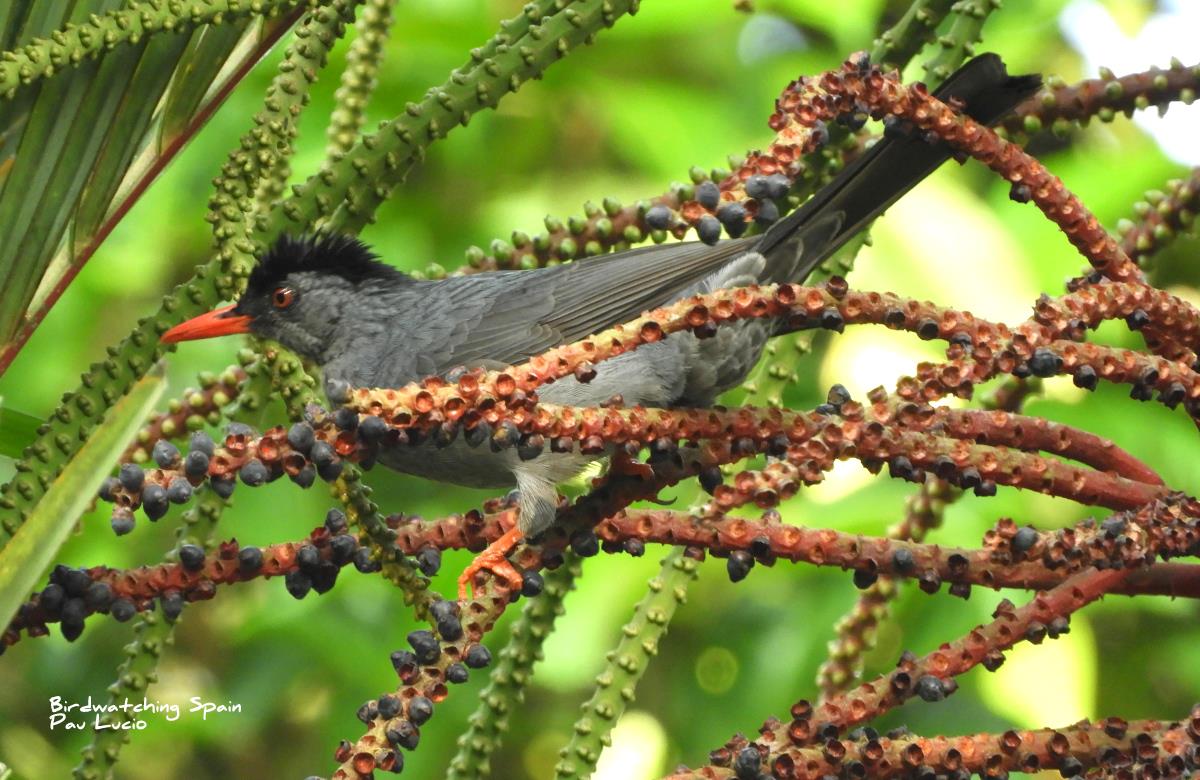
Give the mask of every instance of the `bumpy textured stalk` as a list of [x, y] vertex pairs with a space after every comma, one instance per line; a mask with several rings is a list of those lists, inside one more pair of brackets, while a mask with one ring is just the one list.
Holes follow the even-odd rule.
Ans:
[[[889, 577], [882, 577], [861, 593], [854, 607], [835, 624], [836, 637], [828, 646], [829, 655], [818, 671], [817, 680], [823, 700], [844, 691], [862, 675], [865, 652], [875, 647], [876, 628], [890, 616], [890, 604], [899, 593], [898, 581]], [[888, 538], [922, 543], [929, 532], [942, 526], [946, 506], [962, 498], [963, 491], [943, 480], [929, 475], [926, 480], [906, 502], [904, 518], [888, 530]], [[984, 408], [1018, 412], [1029, 395], [1041, 389], [1040, 381], [1009, 380], [983, 401]]]
[[[403, 590], [406, 603], [417, 606], [417, 615], [425, 617], [431, 596], [428, 588], [429, 582], [417, 569], [411, 560], [395, 549], [392, 533], [387, 527], [376, 504], [370, 499], [371, 489], [363, 483], [361, 470], [353, 464], [347, 462], [341, 474], [331, 486], [332, 495], [343, 504], [347, 519], [351, 526], [361, 528], [368, 538], [376, 557], [381, 564], [383, 576]], [[294, 421], [302, 419], [306, 406], [319, 401], [315, 391], [316, 382], [305, 370], [300, 359], [293, 353], [274, 344], [263, 349], [263, 358], [270, 376], [271, 388], [284, 402], [289, 418]]]
[[1113, 121], [1118, 113], [1130, 116], [1135, 111], [1156, 107], [1163, 111], [1173, 102], [1193, 103], [1200, 88], [1200, 65], [1187, 66], [1173, 58], [1169, 68], [1152, 68], [1118, 77], [1109, 68], [1101, 68], [1099, 77], [1068, 85], [1059, 77], [1046, 78], [1046, 88], [1022, 103], [1001, 125], [1013, 138], [1047, 129], [1064, 138], [1074, 129], [1094, 117], [1103, 122]]
[[968, 58], [974, 54], [974, 44], [981, 40], [981, 30], [989, 14], [1000, 7], [1001, 0], [958, 0], [951, 9], [952, 24], [947, 34], [937, 40], [942, 50], [924, 66], [932, 81], [937, 84], [944, 80]]
[[[796, 333], [785, 334], [772, 339], [764, 350], [763, 357], [741, 386], [748, 400], [770, 407], [784, 407], [783, 397], [786, 390], [798, 381], [797, 366], [812, 350], [817, 331], [801, 331]], [[869, 226], [853, 238], [831, 258], [813, 271], [805, 281], [810, 284], [816, 284], [834, 275], [844, 275], [852, 270], [859, 251], [870, 243]]]
[[181, 397], [171, 401], [166, 411], [155, 415], [149, 420], [123, 454], [121, 460], [141, 463], [148, 460], [154, 444], [161, 439], [175, 439], [184, 437], [191, 431], [200, 429], [206, 424], [215, 424], [219, 420], [221, 408], [231, 403], [238, 397], [242, 383], [246, 380], [247, 374], [239, 365], [229, 367], [219, 375], [203, 371], [199, 376], [199, 389], [186, 389]]
[[429, 581], [416, 567], [411, 560], [394, 546], [390, 530], [386, 526], [377, 506], [370, 498], [371, 489], [361, 481], [361, 470], [348, 463], [332, 487], [334, 496], [343, 504], [348, 522], [362, 529], [368, 537], [364, 541], [372, 547], [376, 559], [380, 562], [382, 575], [402, 590], [405, 603], [415, 607], [415, 613], [419, 619], [428, 619], [428, 607], [439, 597], [429, 589]]
[[[165, 648], [173, 644], [176, 621], [168, 621], [161, 612], [149, 611], [138, 616], [133, 628], [134, 639], [125, 649], [126, 658], [118, 668], [116, 681], [108, 687], [108, 704], [117, 704], [127, 700], [136, 701], [145, 696], [150, 685], [158, 681], [157, 668]], [[187, 543], [199, 544], [210, 550], [215, 545], [215, 534], [220, 516], [229, 503], [204, 487], [198, 496], [196, 504], [181, 516], [182, 524], [177, 530], [178, 543], [169, 558], [176, 558], [180, 546]], [[100, 780], [111, 777], [122, 748], [130, 739], [130, 731], [110, 728], [94, 730], [91, 743], [83, 749], [81, 763], [73, 770], [76, 780]], [[133, 719], [133, 715], [120, 711], [103, 715], [105, 723], [116, 725]]]
[[366, 108], [377, 84], [377, 73], [382, 63], [385, 47], [393, 21], [392, 9], [397, 0], [368, 0], [363, 5], [358, 19], [355, 24], [356, 35], [346, 56], [346, 66], [342, 73], [340, 86], [335, 94], [336, 106], [331, 115], [327, 135], [328, 141], [326, 156], [331, 159], [350, 151], [364, 123]]
[[142, 0], [102, 15], [92, 15], [89, 20], [80, 24], [69, 24], [45, 38], [38, 38], [18, 49], [0, 54], [0, 95], [11, 100], [18, 88], [52, 76], [87, 59], [95, 58], [121, 45], [136, 45], [146, 36], [163, 33], [180, 35], [204, 24], [224, 24], [252, 16], [272, 17], [298, 7], [316, 7], [318, 0], [175, 0]]
[[[263, 212], [281, 197], [291, 172], [289, 165], [298, 131], [298, 116], [309, 101], [309, 86], [316, 81], [334, 44], [344, 35], [346, 24], [353, 21], [355, 7], [363, 0], [335, 0], [327, 6], [314, 11], [296, 30], [294, 41], [285, 53], [285, 62], [280, 67], [280, 76], [268, 89], [265, 101], [268, 110], [286, 118], [286, 123], [271, 128], [272, 143], [262, 145], [258, 152], [261, 168], [255, 189], [256, 212]], [[299, 71], [307, 84], [300, 90], [290, 90], [287, 78], [293, 68]]]
[[[876, 628], [889, 616], [891, 603], [898, 593], [898, 582], [890, 577], [882, 577], [860, 594], [855, 604], [835, 625], [836, 638], [829, 643], [827, 659], [818, 670], [817, 681], [824, 699], [846, 690], [862, 673], [865, 652], [874, 647]], [[928, 531], [941, 526], [947, 501], [953, 501], [962, 492], [940, 479], [929, 477], [907, 501], [904, 518], [887, 532], [889, 538], [922, 542]]]
[[1171, 244], [1181, 234], [1195, 234], [1195, 215], [1200, 208], [1200, 168], [1194, 168], [1187, 180], [1173, 180], [1167, 183], [1165, 191], [1152, 191], [1145, 193], [1144, 200], [1133, 205], [1138, 217], [1138, 221], [1122, 220], [1117, 227], [1122, 237], [1121, 246], [1139, 266], [1149, 257]]
[[[551, 261], [577, 259], [625, 249], [650, 238], [658, 243], [666, 239], [668, 232], [681, 240], [700, 218], [713, 211], [699, 209], [693, 201], [696, 186], [708, 181], [719, 183], [723, 190], [754, 172], [718, 170], [707, 173], [697, 167], [690, 171], [690, 183], [675, 184], [664, 194], [625, 205], [612, 198], [605, 198], [601, 207], [591, 202], [584, 204], [584, 217], [571, 217], [566, 220], [547, 217], [546, 232], [531, 236], [522, 231], [513, 231], [510, 240], [493, 240], [488, 253], [476, 246], [467, 250], [467, 271], [539, 267]], [[881, 35], [871, 52], [872, 61], [885, 61], [903, 67], [945, 15], [951, 0], [916, 2], [896, 25]], [[858, 145], [840, 125], [828, 127], [830, 138], [827, 148], [807, 159], [792, 182], [793, 192], [801, 197], [812, 192], [838, 166], [846, 151], [856, 152]], [[669, 231], [652, 229], [645, 220], [647, 209], [661, 204], [676, 212], [676, 223]], [[744, 168], [746, 158], [730, 158], [733, 168]], [[844, 271], [853, 265], [853, 253], [845, 253]], [[758, 208], [754, 200], [742, 203], [752, 213]]]
[[[146, 689], [157, 680], [157, 668], [164, 648], [173, 644], [175, 622], [167, 621], [161, 613], [151, 610], [140, 613], [133, 627], [134, 639], [125, 649], [126, 658], [118, 668], [116, 681], [108, 687], [109, 703], [119, 703], [127, 698], [134, 700], [146, 694]], [[167, 556], [168, 562], [177, 561], [179, 548], [185, 544], [197, 544], [210, 551], [216, 546], [218, 524], [223, 511], [232, 504], [203, 485], [197, 491], [194, 505], [180, 515], [181, 525], [174, 530], [178, 542]], [[122, 747], [129, 741], [131, 732], [117, 729], [94, 730], [91, 743], [83, 749], [81, 762], [73, 771], [77, 780], [98, 780], [111, 777]], [[270, 384], [262, 363], [253, 361], [256, 356], [244, 349], [240, 355], [242, 367], [233, 366], [224, 373], [240, 373], [242, 377], [233, 418], [246, 422], [262, 408]], [[122, 711], [106, 715], [109, 723], [122, 723], [132, 717]], [[219, 404], [214, 413], [219, 416], [223, 404]]]
[[524, 691], [532, 675], [534, 665], [543, 658], [542, 646], [564, 609], [563, 605], [566, 595], [574, 588], [575, 580], [580, 574], [580, 562], [577, 556], [567, 552], [564, 564], [545, 575], [545, 586], [542, 595], [527, 601], [520, 617], [513, 625], [510, 638], [490, 675], [490, 683], [481, 691], [479, 705], [468, 721], [468, 729], [457, 739], [458, 751], [450, 763], [446, 780], [469, 780], [491, 774], [490, 758], [499, 747], [510, 716], [524, 700]]
[[882, 34], [874, 43], [871, 53], [872, 60], [902, 69], [917, 52], [932, 39], [937, 27], [950, 10], [953, 0], [915, 0], [897, 23]]
[[344, 157], [324, 167], [318, 174], [310, 178], [258, 225], [257, 237], [305, 230], [320, 218], [332, 229], [351, 233], [370, 221], [377, 207], [403, 179], [412, 164], [423, 155], [425, 148], [479, 111], [490, 108], [579, 45], [590, 41], [599, 30], [612, 25], [620, 16], [636, 11], [639, 0], [579, 0], [531, 25], [526, 34], [508, 44], [495, 46], [493, 56], [480, 49], [478, 62], [469, 72], [456, 71], [446, 83], [432, 90], [420, 103], [410, 103], [405, 113], [374, 134], [364, 137]]
[[252, 118], [254, 126], [241, 138], [238, 147], [232, 151], [214, 183], [215, 191], [209, 202], [209, 220], [213, 225], [216, 259], [224, 273], [217, 277], [220, 298], [233, 299], [240, 293], [261, 244], [252, 240], [250, 226], [258, 209], [277, 197], [288, 174], [287, 161], [292, 152], [300, 114], [308, 102], [310, 88], [325, 65], [331, 48], [344, 32], [346, 23], [353, 20], [355, 0], [334, 0], [329, 5], [316, 8], [298, 27], [264, 99], [264, 108]]
[[611, 744], [611, 733], [627, 706], [635, 697], [636, 686], [645, 672], [677, 608], [686, 601], [688, 587], [695, 578], [697, 563], [676, 549], [671, 551], [663, 561], [660, 574], [650, 581], [649, 592], [636, 607], [633, 618], [623, 629], [621, 641], [607, 657], [608, 663], [596, 679], [597, 686], [591, 698], [583, 706], [583, 715], [574, 725], [572, 738], [560, 752], [560, 760], [554, 769], [557, 780], [582, 779], [592, 775], [604, 747]]
[[[1128, 722], [1118, 717], [1090, 723], [1086, 720], [1058, 729], [1010, 730], [1000, 733], [924, 737], [906, 733], [865, 739], [832, 739], [820, 745], [792, 750], [770, 761], [771, 777], [810, 780], [840, 776], [849, 767], [863, 770], [873, 780], [890, 780], [915, 776], [1007, 777], [1010, 773], [1031, 774], [1054, 773], [1066, 777], [1110, 777], [1127, 774], [1145, 777], [1188, 776], [1197, 764], [1197, 746], [1200, 742], [1200, 707], [1193, 707], [1191, 713], [1174, 722], [1148, 720]], [[698, 771], [678, 770], [666, 780], [713, 780], [743, 776], [728, 768], [733, 751], [727, 748], [717, 751], [723, 763], [719, 768], [707, 767]]]

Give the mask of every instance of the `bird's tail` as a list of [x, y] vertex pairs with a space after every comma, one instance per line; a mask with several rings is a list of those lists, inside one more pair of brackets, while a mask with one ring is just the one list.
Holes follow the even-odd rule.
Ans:
[[[831, 182], [791, 214], [768, 229], [754, 248], [767, 258], [763, 281], [778, 282], [802, 281], [818, 265], [834, 253], [867, 224], [949, 158], [951, 152], [944, 144], [927, 142], [914, 133], [890, 133], [844, 168]], [[952, 98], [962, 102], [965, 113], [983, 124], [992, 125], [1023, 100], [1038, 90], [1042, 83], [1039, 75], [1009, 76], [999, 55], [988, 53], [973, 58], [956, 71], [933, 94], [944, 101]]]

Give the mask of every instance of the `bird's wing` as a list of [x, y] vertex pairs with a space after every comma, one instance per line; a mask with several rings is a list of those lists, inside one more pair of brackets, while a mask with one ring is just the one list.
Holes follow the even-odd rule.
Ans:
[[[453, 278], [425, 287], [426, 293], [416, 304], [418, 329], [394, 334], [383, 358], [405, 366], [405, 376], [394, 377], [392, 381], [409, 381], [426, 375], [443, 374], [457, 367], [494, 367], [523, 361], [551, 348], [583, 338], [686, 295], [732, 259], [752, 250], [755, 238], [724, 241], [714, 246], [693, 242], [657, 245], [539, 270], [480, 274]], [[410, 359], [396, 360], [402, 354]]]
[[[459, 277], [427, 287], [428, 294], [415, 306], [422, 331], [415, 340], [410, 332], [396, 335], [383, 358], [404, 367], [405, 375], [394, 379], [407, 381], [431, 374], [441, 374], [459, 366], [493, 366], [521, 361], [557, 345], [579, 339], [698, 290], [700, 283], [733, 259], [750, 251], [760, 251], [767, 260], [757, 278], [761, 281], [799, 281], [853, 235], [950, 156], [947, 148], [902, 131], [898, 137], [886, 137], [846, 168], [801, 207], [760, 236], [724, 241], [712, 247], [696, 242], [652, 246], [547, 269]], [[1009, 76], [999, 56], [987, 54], [974, 58], [946, 80], [934, 95], [962, 100], [969, 115], [990, 124], [1041, 85], [1038, 76]]]

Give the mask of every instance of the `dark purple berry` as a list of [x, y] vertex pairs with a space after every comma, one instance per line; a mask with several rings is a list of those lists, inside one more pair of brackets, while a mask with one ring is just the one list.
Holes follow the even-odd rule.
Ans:
[[1049, 349], [1042, 347], [1036, 349], [1028, 361], [1030, 369], [1035, 376], [1046, 378], [1054, 376], [1061, 370], [1063, 362], [1059, 356]]
[[169, 502], [179, 504], [187, 503], [191, 499], [193, 491], [192, 485], [183, 477], [175, 477], [170, 481], [167, 491], [167, 497]]
[[753, 175], [746, 180], [744, 184], [744, 188], [748, 197], [761, 200], [769, 198], [770, 188], [766, 177], [762, 175]]
[[204, 566], [205, 560], [205, 552], [200, 546], [193, 544], [184, 544], [179, 549], [179, 558], [180, 562], [185, 569], [192, 572], [198, 571]]
[[715, 218], [709, 215], [702, 216], [696, 226], [697, 237], [704, 243], [710, 245], [714, 245], [721, 239], [721, 223]]
[[286, 591], [296, 599], [301, 599], [308, 594], [312, 587], [312, 582], [308, 575], [302, 571], [298, 570], [294, 570], [287, 573], [284, 578]]
[[152, 458], [159, 467], [163, 469], [168, 469], [173, 467], [179, 463], [180, 453], [177, 447], [170, 442], [164, 439], [160, 439], [155, 444], [152, 450]]
[[109, 613], [113, 618], [119, 622], [125, 622], [132, 618], [136, 613], [136, 608], [132, 601], [126, 598], [119, 598], [114, 600], [110, 607]]
[[98, 497], [102, 500], [108, 502], [112, 502], [115, 497], [114, 492], [121, 484], [119, 480], [115, 477], [109, 476], [104, 479], [98, 492]]
[[239, 570], [243, 576], [253, 575], [259, 572], [263, 565], [264, 557], [260, 548], [251, 546], [241, 548], [238, 552], [238, 562]]
[[339, 567], [327, 561], [322, 561], [309, 575], [313, 589], [316, 593], [321, 594], [325, 593], [332, 589], [336, 583], [337, 578], [340, 571]]
[[255, 487], [264, 484], [267, 480], [269, 476], [268, 468], [257, 458], [252, 458], [243, 465], [239, 471], [239, 475], [243, 483], [251, 487]]
[[419, 743], [420, 736], [418, 726], [407, 720], [401, 720], [393, 726], [388, 727], [385, 734], [391, 744], [410, 750], [415, 750]]
[[432, 664], [439, 658], [441, 651], [439, 642], [429, 630], [419, 630], [408, 633], [407, 639], [419, 662], [423, 664]]
[[460, 619], [460, 612], [457, 602], [442, 600], [433, 603], [430, 607], [430, 612], [439, 635], [446, 641], [451, 642], [455, 641], [462, 637], [463, 631]]
[[486, 667], [491, 663], [492, 657], [490, 652], [483, 644], [474, 644], [469, 647], [464, 658], [466, 665], [470, 668], [477, 669]]
[[353, 562], [357, 571], [364, 574], [376, 572], [381, 569], [381, 564], [373, 558], [370, 548], [366, 547], [359, 547], [354, 554]]
[[70, 599], [65, 602], [61, 611], [60, 624], [60, 630], [65, 639], [72, 642], [80, 636], [83, 630], [87, 609], [82, 599]]
[[111, 515], [110, 524], [112, 529], [116, 535], [121, 536], [131, 532], [135, 529], [136, 522], [132, 512], [126, 507], [115, 507]]
[[389, 720], [397, 716], [401, 712], [402, 706], [401, 700], [397, 696], [389, 695], [379, 697], [377, 704], [377, 712], [378, 716], [384, 719]]
[[658, 204], [651, 207], [646, 211], [645, 218], [645, 222], [648, 227], [653, 230], [665, 230], [670, 227], [673, 220], [673, 215], [670, 208], [662, 204]]
[[524, 597], [534, 597], [540, 594], [544, 588], [544, 580], [542, 576], [539, 572], [531, 570], [525, 570], [522, 574], [522, 585], [521, 592]]
[[363, 418], [359, 424], [358, 434], [364, 441], [371, 442], [378, 442], [390, 429], [387, 423], [381, 417], [374, 415], [368, 415]]
[[106, 612], [110, 607], [113, 600], [113, 594], [111, 588], [107, 583], [101, 582], [94, 582], [85, 589], [84, 598], [84, 602], [88, 609], [94, 612]]
[[433, 714], [433, 702], [429, 699], [423, 696], [415, 696], [409, 702], [408, 718], [416, 725], [421, 725], [429, 720]]
[[733, 769], [738, 780], [758, 780], [762, 761], [761, 755], [757, 747], [749, 746], [738, 752], [733, 762]]
[[857, 589], [864, 590], [870, 587], [877, 581], [878, 577], [877, 572], [863, 569], [857, 569], [853, 575], [853, 581]]
[[316, 469], [310, 464], [306, 464], [301, 470], [294, 475], [290, 475], [290, 479], [296, 484], [305, 490], [314, 484], [316, 477]]
[[210, 456], [203, 452], [198, 450], [191, 450], [184, 460], [183, 466], [185, 474], [190, 478], [198, 479], [203, 477], [207, 474], [210, 462]]
[[172, 623], [176, 621], [181, 614], [185, 603], [182, 594], [178, 591], [173, 590], [164, 594], [160, 600], [160, 604], [164, 617], [167, 621]]
[[353, 558], [358, 546], [357, 541], [352, 535], [343, 533], [333, 537], [330, 541], [331, 559], [335, 565], [342, 566], [350, 562]]
[[1022, 556], [1030, 550], [1038, 540], [1038, 533], [1034, 528], [1027, 526], [1019, 528], [1011, 542], [1012, 551], [1018, 556]]
[[311, 446], [310, 455], [311, 459], [318, 469], [328, 465], [338, 459], [331, 445], [323, 441], [317, 441]]
[[319, 551], [312, 544], [305, 544], [298, 548], [296, 558], [298, 567], [302, 570], [308, 572], [315, 571], [322, 561]]
[[772, 224], [778, 220], [780, 216], [780, 212], [778, 207], [774, 201], [770, 200], [763, 200], [759, 202], [755, 217], [755, 222], [764, 227]]
[[357, 411], [349, 407], [340, 407], [334, 414], [334, 421], [336, 426], [340, 429], [346, 431], [353, 431], [359, 426], [359, 417]]
[[215, 451], [214, 443], [211, 437], [204, 431], [195, 431], [190, 435], [188, 445], [189, 451], [202, 452], [211, 459]]
[[741, 236], [745, 231], [747, 227], [746, 217], [747, 213], [745, 208], [741, 203], [730, 202], [721, 206], [717, 212], [717, 217], [724, 227], [729, 236], [736, 238]]
[[717, 184], [711, 181], [705, 181], [696, 186], [696, 199], [705, 209], [714, 210], [719, 203], [720, 197], [720, 190]]
[[943, 700], [946, 695], [946, 691], [943, 681], [937, 677], [932, 675], [924, 675], [917, 680], [915, 687], [915, 693], [922, 699], [927, 702], [935, 702]]
[[441, 564], [441, 552], [438, 548], [431, 546], [426, 546], [419, 551], [416, 557], [418, 567], [425, 576], [432, 577], [436, 575], [440, 568]]
[[701, 487], [710, 494], [713, 494], [718, 487], [723, 483], [724, 478], [719, 467], [715, 466], [711, 466], [705, 468], [700, 471], [698, 476]]
[[754, 566], [755, 561], [752, 555], [745, 551], [741, 550], [737, 550], [730, 553], [727, 563], [727, 572], [731, 582], [739, 582], [747, 577]]
[[233, 493], [236, 486], [236, 481], [228, 477], [214, 477], [210, 479], [209, 484], [216, 495], [223, 499], [228, 499]]
[[133, 463], [126, 463], [121, 466], [118, 473], [118, 479], [122, 486], [128, 491], [132, 493], [137, 493], [142, 489], [145, 478], [145, 471]]
[[60, 581], [68, 597], [82, 597], [92, 582], [90, 575], [82, 569], [65, 568], [60, 577]]
[[169, 504], [166, 490], [156, 483], [149, 483], [143, 488], [142, 495], [143, 510], [150, 520], [155, 521], [164, 516], [169, 508]]
[[599, 553], [599, 543], [598, 539], [593, 531], [589, 529], [582, 529], [571, 535], [570, 542], [571, 548], [575, 553], [581, 557], [592, 557]]
[[44, 588], [39, 596], [38, 601], [39, 607], [51, 617], [57, 617], [64, 605], [66, 596], [64, 588], [59, 584], [55, 583], [51, 583]]
[[290, 427], [287, 433], [287, 439], [290, 446], [295, 450], [303, 454], [307, 454], [315, 441], [315, 437], [313, 429], [308, 423], [302, 422], [297, 422]]

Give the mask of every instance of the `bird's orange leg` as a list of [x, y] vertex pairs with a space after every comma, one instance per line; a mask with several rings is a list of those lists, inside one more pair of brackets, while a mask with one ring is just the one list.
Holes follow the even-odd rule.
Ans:
[[520, 591], [523, 584], [523, 577], [507, 559], [508, 555], [523, 538], [523, 534], [518, 527], [514, 526], [483, 550], [462, 573], [458, 579], [458, 597], [460, 602], [467, 601], [469, 589], [473, 590], [473, 578], [480, 570], [488, 570], [498, 577], [506, 581], [510, 589]]

